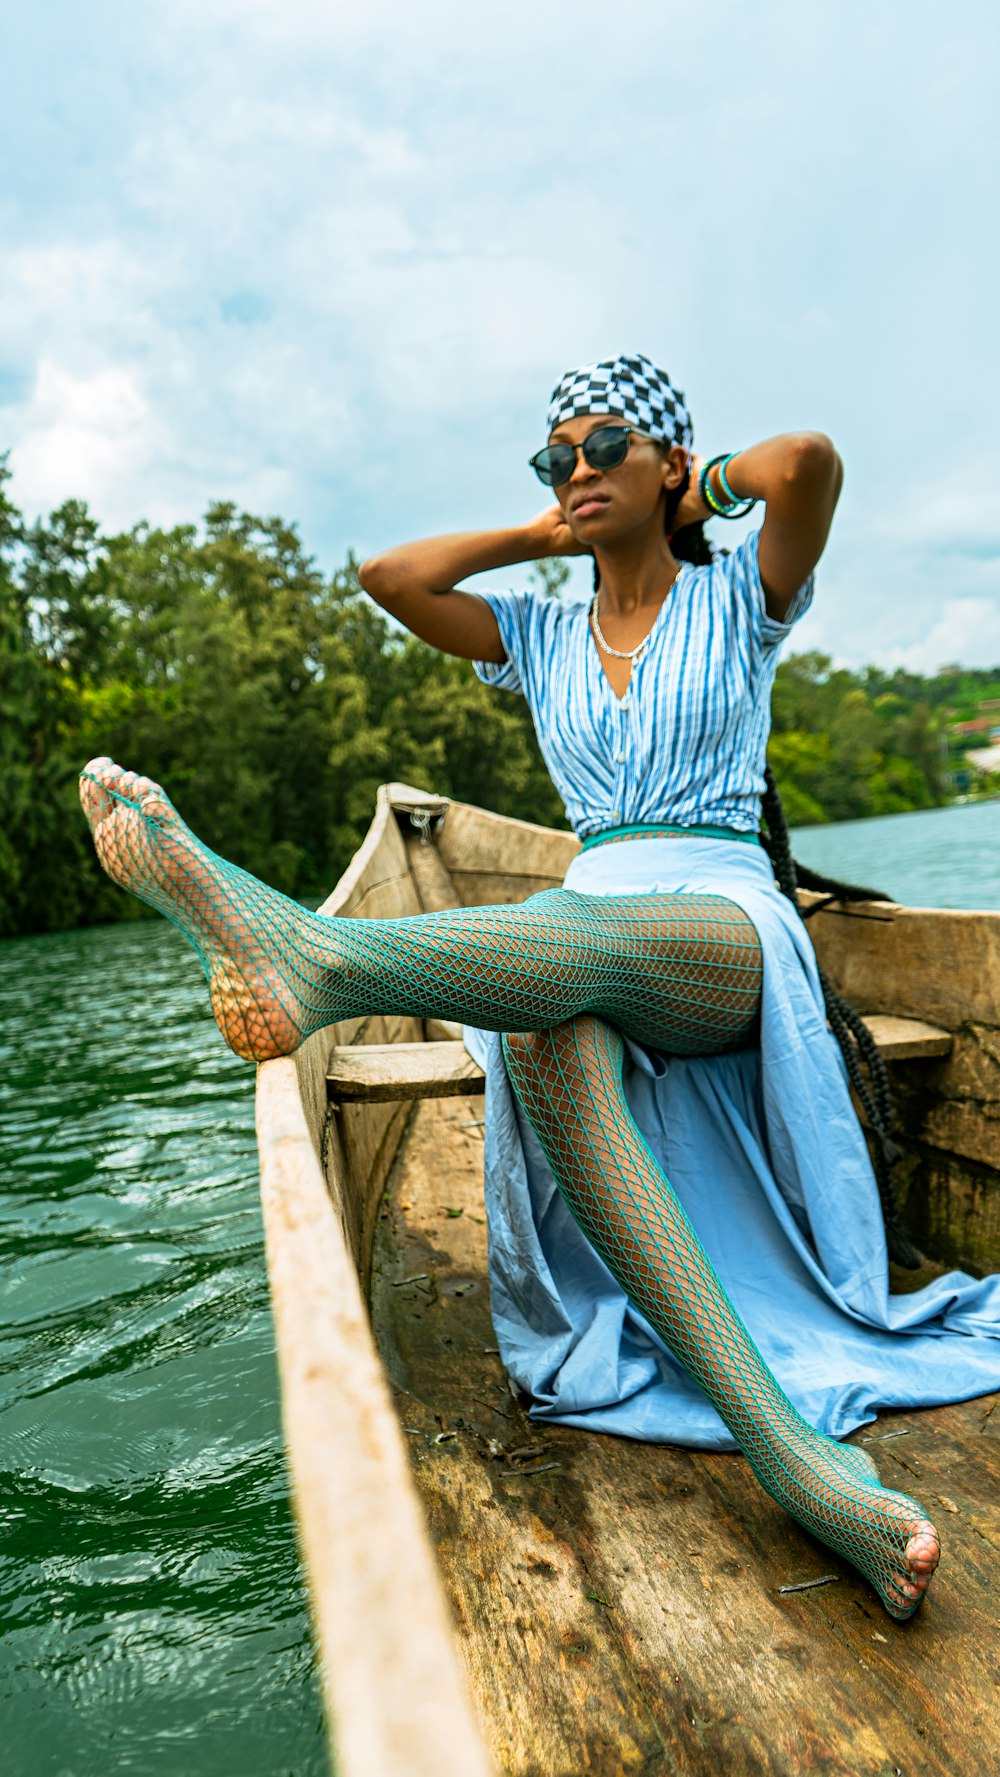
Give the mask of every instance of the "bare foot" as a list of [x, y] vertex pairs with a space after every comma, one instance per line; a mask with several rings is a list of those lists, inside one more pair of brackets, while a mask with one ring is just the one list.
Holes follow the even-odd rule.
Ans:
[[244, 1059], [261, 1060], [293, 1051], [312, 1027], [301, 989], [313, 985], [319, 970], [303, 955], [299, 967], [276, 960], [277, 949], [293, 952], [297, 936], [304, 940], [308, 915], [293, 902], [210, 852], [185, 825], [160, 786], [100, 757], [90, 762], [81, 774], [80, 795], [101, 864], [114, 881], [175, 922], [196, 948], [208, 977], [213, 1014], [228, 1045]]

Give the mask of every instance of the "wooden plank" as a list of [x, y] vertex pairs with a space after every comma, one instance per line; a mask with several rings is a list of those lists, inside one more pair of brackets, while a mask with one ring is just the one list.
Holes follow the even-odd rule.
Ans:
[[519, 902], [544, 889], [559, 886], [581, 844], [574, 835], [503, 817], [459, 803], [450, 804], [437, 837], [438, 850], [463, 905], [493, 904], [506, 901]]
[[423, 912], [434, 912], [452, 910], [462, 904], [454, 884], [444, 864], [437, 846], [423, 835], [406, 838], [405, 844], [409, 867]]
[[[867, 903], [826, 908], [808, 921], [819, 959], [835, 984], [856, 1007], [925, 1021], [954, 1034], [951, 1051], [934, 1059], [900, 1060], [893, 1078], [899, 1145], [905, 1157], [896, 1175], [906, 1228], [919, 1246], [971, 1271], [989, 1271], [1000, 1259], [1000, 912], [911, 909], [890, 904]], [[803, 904], [816, 904], [816, 896], [802, 895]]]
[[[820, 962], [840, 990], [858, 1009], [921, 1019], [955, 1032], [969, 1022], [997, 1027], [1000, 989], [1000, 912], [913, 909], [889, 903], [864, 903], [826, 908], [809, 919], [809, 928]], [[804, 907], [814, 904], [819, 897], [803, 894], [799, 898]]]
[[257, 1124], [261, 1135], [261, 1185], [271, 1294], [282, 1388], [282, 1409], [295, 1509], [316, 1630], [338, 1777], [469, 1777], [488, 1777], [489, 1768], [455, 1662], [447, 1616], [420, 1509], [407, 1473], [407, 1457], [374, 1344], [354, 1262], [334, 1214], [303, 1109], [293, 1060], [282, 1058], [260, 1069]]
[[[481, 1176], [482, 1132], [465, 1104], [420, 1105], [391, 1185], [390, 1219], [380, 1223], [373, 1299], [384, 1358], [395, 1383], [411, 1459], [458, 1622], [461, 1653], [497, 1767], [513, 1777], [617, 1776], [650, 1772], [695, 1777], [719, 1770], [745, 1777], [857, 1777], [858, 1772], [978, 1777], [992, 1732], [995, 1687], [994, 1551], [1000, 1540], [996, 1481], [1000, 1420], [994, 1398], [931, 1412], [891, 1415], [859, 1436], [902, 1430], [906, 1436], [867, 1444], [888, 1482], [922, 1498], [942, 1529], [946, 1555], [925, 1608], [910, 1625], [893, 1624], [863, 1580], [792, 1522], [757, 1486], [741, 1456], [653, 1446], [529, 1422], [505, 1385], [490, 1321]], [[778, 1588], [833, 1573], [835, 1584], [784, 1595]]]
[[864, 1021], [884, 1060], [895, 1060], [938, 1057], [950, 1054], [955, 1042], [952, 1033], [922, 1021], [884, 1014], [869, 1014]]
[[[328, 1187], [358, 1269], [363, 1293], [367, 1293], [372, 1237], [382, 1189], [408, 1114], [397, 1101], [343, 1108], [334, 1123], [328, 1112], [326, 1069], [330, 1047], [418, 1040], [422, 1023], [414, 1018], [374, 1015], [329, 1026], [297, 1051], [295, 1061], [307, 1119], [326, 1170]], [[392, 810], [387, 789], [380, 789], [375, 818], [361, 848], [321, 911], [329, 917], [399, 917], [421, 911], [410, 873], [404, 842]]]
[[[468, 1095], [481, 1090], [483, 1074], [458, 1039], [389, 1045], [336, 1046], [331, 1051], [326, 1081], [330, 1098], [339, 1103], [366, 1103]], [[950, 1034], [918, 1021], [889, 1017], [870, 1016], [864, 1021], [887, 1059], [929, 1057], [947, 1054], [954, 1042]], [[439, 1029], [458, 1029], [440, 1024]]]
[[[891, 1431], [905, 1436], [866, 1443], [886, 1484], [915, 1495], [929, 1509], [942, 1535], [943, 1559], [926, 1604], [910, 1624], [895, 1625], [851, 1569], [797, 1529], [763, 1499], [757, 1511], [741, 1485], [738, 1467], [717, 1456], [698, 1459], [726, 1510], [746, 1531], [749, 1556], [778, 1584], [791, 1572], [787, 1552], [797, 1547], [812, 1572], [839, 1574], [835, 1584], [780, 1601], [789, 1626], [790, 1653], [802, 1663], [802, 1679], [832, 1693], [853, 1673], [845, 1692], [848, 1728], [861, 1738], [875, 1730], [885, 1761], [861, 1758], [843, 1763], [845, 1770], [922, 1772], [967, 1777], [982, 1770], [982, 1742], [994, 1743], [996, 1608], [989, 1581], [996, 1556], [971, 1516], [952, 1511], [958, 1475], [944, 1484], [925, 1457], [938, 1445], [954, 1441], [959, 1452], [958, 1468], [975, 1457], [987, 1400], [950, 1408], [886, 1416], [851, 1440], [879, 1440]], [[983, 1508], [996, 1528], [996, 1456], [988, 1486], [979, 1478]], [[802, 1763], [807, 1770], [830, 1768], [819, 1759]]]
[[331, 1052], [327, 1075], [329, 1097], [339, 1103], [369, 1103], [467, 1095], [482, 1092], [483, 1074], [460, 1041], [335, 1047]]
[[[422, 1026], [415, 1019], [373, 1018], [348, 1022], [316, 1034], [292, 1057], [269, 1062], [259, 1069], [257, 1103], [262, 1202], [292, 1495], [320, 1655], [320, 1668], [338, 1777], [440, 1777], [488, 1777], [489, 1767], [456, 1660], [442, 1591], [372, 1333], [360, 1279], [367, 1279], [374, 1226], [384, 1182], [410, 1111], [404, 1103], [349, 1105], [334, 1116], [327, 1103], [326, 1073], [331, 1042], [418, 1035]], [[322, 911], [330, 915], [411, 913], [420, 910], [402, 841], [386, 792], [382, 792], [369, 837]]]
[[536, 1448], [546, 1440], [525, 1418], [511, 1395], [495, 1347], [486, 1286], [482, 1175], [481, 1104], [421, 1106], [391, 1188], [390, 1221], [381, 1221], [373, 1277], [374, 1319], [408, 1439], [411, 1462], [443, 1566], [463, 1659], [490, 1751], [500, 1771], [534, 1777], [574, 1772], [609, 1773], [672, 1769], [652, 1760], [662, 1750], [639, 1687], [623, 1659], [613, 1631], [595, 1600], [579, 1555], [546, 1505], [524, 1507], [518, 1493], [522, 1478], [504, 1478], [512, 1463], [499, 1453]]
[[[375, 816], [365, 839], [341, 878], [319, 910], [323, 915], [344, 917], [363, 913], [370, 917], [382, 916], [384, 905], [396, 906], [401, 892], [413, 895], [405, 848], [392, 809], [387, 789], [383, 787], [378, 792]], [[413, 910], [419, 909], [414, 897]]]
[[450, 799], [435, 792], [429, 791], [399, 782], [394, 781], [383, 787], [390, 804], [395, 811], [405, 815], [429, 815], [433, 818], [443, 815], [450, 803]]
[[[896, 1170], [896, 1181], [905, 1223], [918, 1248], [951, 1266], [980, 1277], [1000, 1270], [1000, 1171], [920, 1143], [904, 1142], [904, 1160]], [[925, 1126], [906, 1113], [909, 1096], [926, 1101], [915, 1083], [908, 1091], [901, 1107], [903, 1127]], [[976, 1134], [984, 1128], [982, 1118], [972, 1117], [970, 1135]], [[922, 1073], [928, 1064], [920, 1063], [913, 1071]]]

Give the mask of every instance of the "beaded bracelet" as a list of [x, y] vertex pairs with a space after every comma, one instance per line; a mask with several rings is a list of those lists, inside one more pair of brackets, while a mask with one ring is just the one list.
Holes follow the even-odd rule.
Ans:
[[[726, 519], [737, 519], [746, 515], [757, 502], [755, 498], [742, 499], [734, 494], [727, 480], [726, 471], [729, 464], [738, 453], [733, 452], [714, 457], [704, 464], [699, 476], [698, 488], [701, 498], [715, 516]], [[724, 494], [730, 503], [724, 506], [712, 490], [709, 478], [711, 468], [719, 466], [719, 480]]]

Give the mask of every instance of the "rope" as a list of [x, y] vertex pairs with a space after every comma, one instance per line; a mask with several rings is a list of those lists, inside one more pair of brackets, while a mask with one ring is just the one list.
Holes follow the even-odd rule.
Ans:
[[[874, 1139], [873, 1164], [880, 1197], [889, 1254], [895, 1262], [909, 1269], [918, 1269], [923, 1261], [902, 1226], [892, 1169], [902, 1154], [893, 1139], [894, 1111], [891, 1086], [887, 1066], [860, 1014], [840, 995], [822, 969], [818, 969], [828, 1021], [842, 1053], [851, 1084], [863, 1108]], [[787, 823], [772, 770], [767, 766], [762, 807], [768, 830], [761, 840], [769, 854], [779, 888], [798, 910], [796, 887], [816, 888], [828, 896], [821, 905], [829, 905], [832, 901], [887, 900], [885, 894], [822, 876], [796, 863], [792, 855]]]

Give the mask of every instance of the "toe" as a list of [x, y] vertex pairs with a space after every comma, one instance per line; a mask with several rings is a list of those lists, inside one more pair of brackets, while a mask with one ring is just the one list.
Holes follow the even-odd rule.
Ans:
[[920, 1520], [913, 1526], [905, 1548], [906, 1571], [892, 1573], [885, 1586], [884, 1601], [888, 1612], [902, 1622], [912, 1616], [921, 1602], [937, 1565], [940, 1553], [939, 1540], [934, 1526], [928, 1520]]
[[99, 756], [90, 760], [84, 768], [84, 775], [95, 780], [103, 786], [108, 787], [114, 787], [115, 781], [121, 774], [121, 769], [109, 756]]
[[127, 769], [119, 769], [113, 787], [116, 795], [130, 804], [137, 805], [139, 798], [137, 787], [141, 780], [135, 772]]
[[114, 767], [115, 777], [113, 787], [115, 796], [129, 806], [137, 809], [145, 816], [162, 818], [172, 809], [169, 799], [159, 784], [146, 776], [132, 771]]
[[102, 806], [107, 801], [99, 787], [92, 778], [83, 773], [79, 780], [79, 793], [81, 805], [88, 821], [92, 828], [102, 815]]
[[124, 804], [141, 809], [146, 815], [164, 817], [172, 808], [167, 795], [154, 780], [118, 765], [110, 758], [103, 756], [90, 761], [81, 775], [80, 784], [81, 802], [93, 827], [117, 805]]
[[168, 796], [159, 784], [145, 776], [136, 776], [130, 793], [144, 816], [162, 819], [174, 811]]
[[901, 1576], [896, 1576], [895, 1581], [891, 1581], [886, 1585], [883, 1597], [883, 1603], [889, 1615], [900, 1621], [905, 1621], [914, 1614], [922, 1599], [922, 1592], [909, 1588]]
[[106, 789], [117, 773], [118, 769], [110, 758], [100, 756], [89, 761], [80, 775], [79, 786], [80, 800], [88, 820], [92, 827], [105, 817], [113, 805]]
[[929, 1578], [936, 1568], [940, 1555], [940, 1543], [935, 1527], [928, 1521], [922, 1521], [915, 1529], [908, 1541], [906, 1551], [908, 1564], [911, 1572], [916, 1578]]

